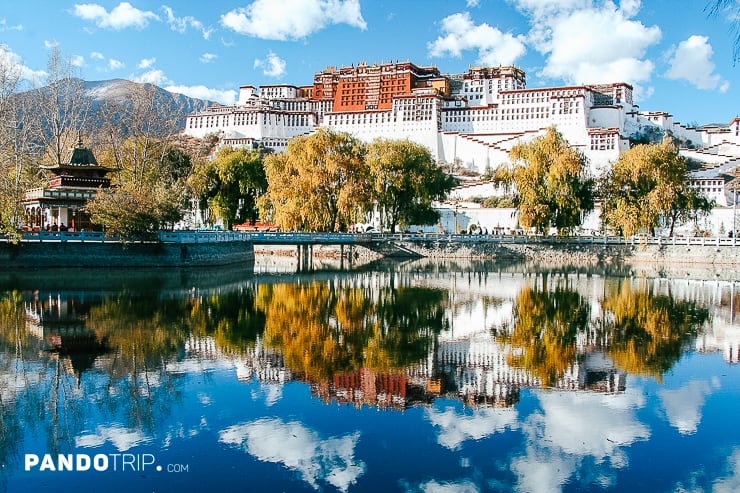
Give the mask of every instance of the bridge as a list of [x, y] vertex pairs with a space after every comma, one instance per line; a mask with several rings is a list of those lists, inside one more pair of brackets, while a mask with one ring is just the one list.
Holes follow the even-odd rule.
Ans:
[[[706, 246], [729, 247], [740, 246], [740, 239], [733, 237], [708, 237], [674, 236], [670, 237], [635, 235], [628, 239], [622, 236], [602, 235], [574, 236], [508, 235], [413, 233], [323, 233], [301, 232], [257, 232], [205, 231], [177, 230], [160, 232], [156, 241], [167, 243], [202, 243], [243, 241], [258, 245], [312, 246], [317, 245], [356, 245], [368, 247], [385, 243], [397, 243], [401, 242], [422, 243], [434, 242], [463, 244], [478, 243], [558, 244], [649, 245], [668, 246]], [[23, 242], [120, 242], [117, 237], [106, 237], [104, 233], [83, 231], [75, 232], [66, 231], [62, 232], [40, 231], [32, 233], [24, 233], [19, 240]], [[8, 239], [0, 235], [0, 241]]]
[[[635, 236], [628, 238], [608, 235], [561, 237], [554, 236], [520, 235], [373, 233], [326, 233], [241, 231], [162, 231], [149, 241], [124, 241], [106, 236], [101, 232], [74, 231], [26, 233], [16, 238], [0, 238], [0, 242], [7, 241], [8, 248], [0, 250], [0, 254], [11, 265], [22, 265], [18, 250], [9, 243], [18, 241], [33, 248], [25, 249], [26, 262], [33, 266], [52, 265], [54, 260], [69, 265], [80, 262], [78, 258], [65, 258], [66, 252], [107, 251], [117, 252], [110, 261], [115, 265], [164, 262], [206, 265], [219, 259], [203, 253], [209, 250], [208, 244], [225, 243], [223, 248], [214, 246], [218, 254], [232, 259], [246, 252], [253, 256], [252, 247], [256, 245], [280, 245], [296, 249], [299, 270], [310, 270], [312, 266], [313, 250], [317, 245], [338, 245], [342, 265], [347, 258], [351, 264], [356, 256], [355, 247], [364, 247], [386, 257], [408, 258], [431, 257], [457, 257], [503, 259], [536, 259], [547, 262], [565, 260], [575, 261], [600, 259], [609, 262], [622, 259], [653, 262], [717, 264], [740, 268], [740, 240], [732, 237], [694, 237], [684, 236], [662, 237]], [[127, 253], [134, 250], [157, 253], [149, 257]], [[115, 244], [121, 245], [130, 244], [131, 248], [109, 250]], [[100, 247], [80, 249], [80, 245], [89, 243]]]

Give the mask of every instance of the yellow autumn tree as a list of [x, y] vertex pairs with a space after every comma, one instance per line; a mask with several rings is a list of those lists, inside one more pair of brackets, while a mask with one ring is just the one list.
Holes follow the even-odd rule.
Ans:
[[323, 129], [308, 136], [301, 136], [291, 139], [285, 152], [269, 156], [265, 160], [265, 170], [268, 184], [267, 193], [260, 199], [260, 208], [263, 217], [270, 219], [284, 230], [335, 231], [345, 231], [349, 225], [363, 220], [367, 211], [371, 209], [369, 170], [365, 163], [366, 146], [349, 134]]
[[572, 147], [554, 127], [550, 127], [545, 134], [530, 142], [518, 144], [512, 148], [510, 155], [514, 168], [508, 173], [497, 173], [499, 179], [509, 178], [516, 187], [515, 202], [520, 213], [519, 220], [522, 226], [528, 229], [534, 227], [537, 231], [545, 232], [551, 227], [557, 227], [559, 234], [567, 234], [581, 224], [582, 213], [593, 209], [594, 203], [593, 191], [594, 181], [587, 175], [587, 161], [584, 155]]

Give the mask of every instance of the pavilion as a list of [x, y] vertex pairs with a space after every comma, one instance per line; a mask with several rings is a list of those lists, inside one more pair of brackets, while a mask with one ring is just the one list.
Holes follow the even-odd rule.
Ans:
[[51, 173], [45, 186], [27, 191], [23, 202], [24, 210], [24, 224], [26, 229], [35, 230], [56, 229], [76, 231], [94, 229], [84, 209], [87, 201], [94, 198], [100, 188], [110, 188], [110, 179], [106, 175], [113, 170], [99, 165], [91, 149], [84, 146], [81, 137], [76, 146], [72, 148], [68, 162], [39, 167]]

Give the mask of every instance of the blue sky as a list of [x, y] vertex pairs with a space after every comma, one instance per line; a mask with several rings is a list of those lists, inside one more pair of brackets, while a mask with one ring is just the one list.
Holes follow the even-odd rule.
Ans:
[[87, 81], [120, 78], [151, 82], [177, 92], [226, 103], [234, 102], [240, 85], [285, 84], [303, 85], [312, 83], [314, 73], [326, 67], [407, 59], [419, 65], [435, 65], [444, 73], [463, 72], [470, 66], [512, 64], [525, 70], [529, 88], [624, 81], [634, 85], [636, 100], [642, 110], [670, 112], [682, 123], [726, 123], [740, 114], [740, 67], [732, 64], [733, 35], [732, 18], [740, 12], [740, 0], [732, 11], [711, 18], [704, 9], [710, 0], [307, 0], [232, 0], [206, 1], [100, 0], [88, 3], [59, 0], [0, 0], [0, 56], [20, 65], [28, 80], [42, 80], [51, 48], [56, 45]]

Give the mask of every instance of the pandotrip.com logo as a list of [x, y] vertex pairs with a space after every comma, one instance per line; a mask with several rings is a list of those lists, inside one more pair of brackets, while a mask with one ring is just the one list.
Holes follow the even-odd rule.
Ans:
[[87, 471], [100, 472], [155, 472], [184, 473], [189, 472], [189, 464], [169, 464], [163, 465], [158, 462], [154, 454], [145, 453], [141, 454], [115, 453], [111, 454], [96, 454], [92, 455], [86, 454], [25, 454], [24, 465], [25, 472], [83, 472]]

